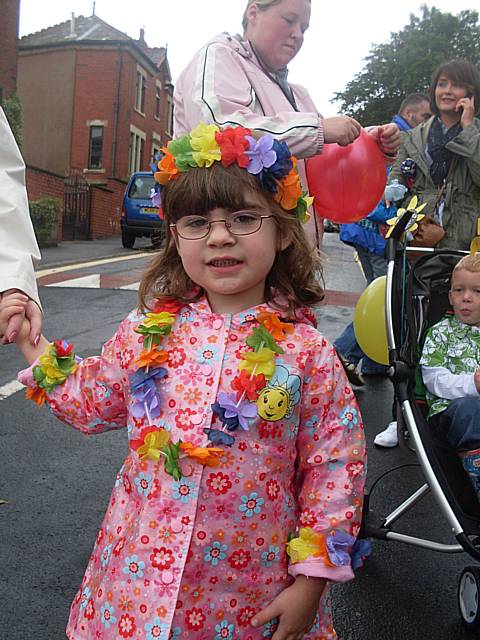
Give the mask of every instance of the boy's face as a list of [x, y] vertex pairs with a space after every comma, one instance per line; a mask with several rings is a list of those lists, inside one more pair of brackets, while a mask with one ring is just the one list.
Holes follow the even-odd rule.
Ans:
[[480, 272], [471, 272], [465, 269], [459, 269], [453, 273], [451, 287], [449, 294], [449, 299], [457, 318], [464, 323], [470, 325], [480, 326]]

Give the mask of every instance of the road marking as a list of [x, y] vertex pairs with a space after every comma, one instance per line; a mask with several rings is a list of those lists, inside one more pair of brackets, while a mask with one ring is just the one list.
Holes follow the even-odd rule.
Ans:
[[22, 384], [16, 380], [14, 380], [0, 387], [0, 401], [4, 400], [24, 388]]
[[100, 288], [100, 274], [94, 274], [81, 277], [77, 277], [65, 280], [58, 282], [45, 285], [45, 286], [50, 287], [68, 287], [91, 288]]
[[76, 269], [80, 269], [117, 262], [137, 259], [145, 257], [150, 257], [154, 254], [151, 252], [144, 252], [133, 255], [123, 256], [100, 259], [94, 261], [77, 263], [36, 271], [35, 274], [37, 279], [48, 275]]
[[119, 289], [126, 290], [134, 290], [138, 291], [139, 290], [140, 282], [138, 281], [139, 282], [132, 283], [128, 285], [120, 286]]

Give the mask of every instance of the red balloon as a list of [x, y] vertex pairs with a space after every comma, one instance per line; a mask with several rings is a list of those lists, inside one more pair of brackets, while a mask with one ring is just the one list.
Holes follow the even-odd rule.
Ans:
[[384, 157], [374, 138], [361, 129], [359, 137], [352, 143], [345, 147], [335, 144], [325, 144], [322, 153], [307, 160], [306, 168], [309, 191], [315, 198], [314, 205], [317, 214], [339, 223], [355, 222], [366, 216], [376, 207], [384, 192], [386, 181], [386, 171]]

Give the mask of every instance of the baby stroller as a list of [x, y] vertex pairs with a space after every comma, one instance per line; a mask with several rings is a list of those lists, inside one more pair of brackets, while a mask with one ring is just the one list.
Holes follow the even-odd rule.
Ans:
[[[422, 392], [418, 366], [426, 330], [442, 318], [449, 309], [448, 293], [452, 271], [455, 265], [466, 252], [433, 249], [409, 250], [411, 260], [407, 261], [404, 244], [400, 240], [414, 212], [407, 210], [396, 225], [387, 245], [386, 323], [390, 366], [389, 375], [393, 384], [397, 401], [397, 419], [400, 443], [414, 451], [426, 481], [378, 524], [374, 524], [370, 506], [370, 494], [366, 494], [361, 536], [400, 542], [443, 553], [466, 553], [480, 562], [480, 503], [456, 453], [434, 437], [426, 421], [427, 408]], [[432, 494], [454, 537], [448, 544], [406, 534], [398, 530], [399, 519], [424, 499], [428, 494]], [[480, 567], [472, 565], [465, 568], [459, 579], [457, 595], [461, 618], [466, 626], [473, 629], [480, 626]]]

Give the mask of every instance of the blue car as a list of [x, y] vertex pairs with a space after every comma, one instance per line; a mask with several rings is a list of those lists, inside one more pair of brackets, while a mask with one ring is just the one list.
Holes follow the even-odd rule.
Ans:
[[131, 176], [126, 188], [123, 200], [121, 224], [122, 245], [126, 248], [133, 248], [136, 237], [152, 237], [152, 244], [158, 244], [162, 241], [164, 234], [163, 220], [159, 217], [159, 209], [153, 206], [150, 195], [154, 184], [154, 179], [151, 172], [135, 172]]

